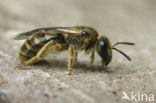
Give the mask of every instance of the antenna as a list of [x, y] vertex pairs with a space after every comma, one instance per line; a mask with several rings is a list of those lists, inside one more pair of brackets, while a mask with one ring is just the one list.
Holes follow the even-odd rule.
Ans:
[[131, 61], [131, 59], [128, 55], [121, 51], [116, 48], [111, 48], [117, 51], [125, 57], [130, 61]]
[[112, 47], [114, 47], [119, 44], [130, 45], [135, 45], [135, 43], [127, 42], [119, 42], [115, 43]]

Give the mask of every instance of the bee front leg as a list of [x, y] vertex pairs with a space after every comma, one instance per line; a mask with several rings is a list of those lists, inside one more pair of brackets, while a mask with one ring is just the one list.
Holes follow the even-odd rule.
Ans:
[[74, 47], [73, 46], [69, 46], [68, 51], [68, 71], [69, 71], [68, 75], [71, 75], [72, 71], [73, 64], [74, 60]]
[[102, 59], [101, 62], [101, 67], [105, 67], [105, 63]]
[[94, 57], [94, 51], [92, 51], [90, 57], [90, 67], [92, 68], [93, 67]]

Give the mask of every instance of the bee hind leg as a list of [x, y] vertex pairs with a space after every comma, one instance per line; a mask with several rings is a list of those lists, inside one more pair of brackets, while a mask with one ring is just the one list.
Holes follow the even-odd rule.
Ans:
[[23, 64], [23, 66], [31, 65], [38, 62], [38, 61], [42, 60], [50, 53], [52, 49], [55, 45], [55, 41], [51, 41], [49, 42], [43, 46], [39, 52], [38, 52], [36, 56], [33, 57], [27, 61], [26, 60]]
[[17, 64], [14, 68], [14, 69], [19, 68], [17, 69], [22, 69], [26, 66], [25, 65], [21, 65]]
[[26, 61], [22, 62], [22, 64], [21, 65], [17, 65], [15, 68], [21, 69], [25, 68], [25, 67], [33, 64], [39, 61], [40, 59], [36, 57], [38, 56], [36, 56], [34, 57], [33, 57]]
[[20, 53], [19, 57], [21, 64], [17, 63], [15, 67], [14, 68], [14, 69], [18, 68], [19, 69], [24, 69], [22, 68], [26, 67], [25, 62], [26, 62], [30, 59], [26, 57], [21, 54]]

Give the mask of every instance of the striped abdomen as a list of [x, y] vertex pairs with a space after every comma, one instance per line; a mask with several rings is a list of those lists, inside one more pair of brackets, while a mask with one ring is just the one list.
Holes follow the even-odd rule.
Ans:
[[48, 42], [51, 40], [54, 40], [63, 41], [59, 39], [63, 39], [62, 35], [60, 34], [39, 34], [34, 36], [33, 36], [27, 39], [21, 48], [20, 53], [20, 59], [21, 63], [23, 63], [33, 57], [36, 56], [36, 55], [41, 48]]

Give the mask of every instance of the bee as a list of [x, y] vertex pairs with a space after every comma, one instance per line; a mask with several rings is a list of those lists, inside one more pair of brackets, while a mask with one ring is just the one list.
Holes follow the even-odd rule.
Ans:
[[56, 53], [68, 50], [68, 71], [69, 71], [68, 75], [71, 75], [72, 71], [73, 64], [77, 61], [77, 58], [78, 52], [84, 50], [86, 54], [90, 54], [90, 67], [94, 67], [93, 66], [95, 51], [101, 57], [101, 61], [102, 67], [105, 67], [111, 62], [112, 58], [112, 50], [116, 50], [124, 56], [125, 56], [130, 62], [131, 58], [123, 52], [114, 47], [119, 44], [135, 45], [133, 44], [135, 43], [125, 42], [118, 42], [112, 46], [110, 41], [106, 35], [99, 35], [98, 31], [95, 29], [91, 27], [87, 26], [74, 26], [72, 27], [61, 27], [43, 28], [37, 29], [30, 31], [18, 34], [15, 38], [15, 40], [21, 40], [26, 39], [20, 50], [19, 57], [19, 59], [22, 65], [18, 67], [20, 68], [24, 68], [23, 67], [31, 65], [39, 61], [44, 59], [48, 54], [52, 53]]

